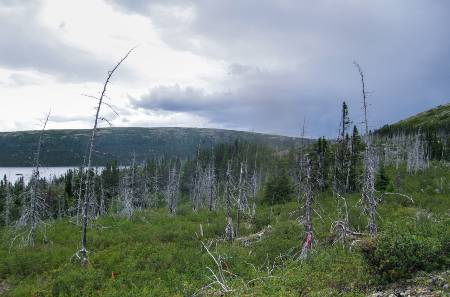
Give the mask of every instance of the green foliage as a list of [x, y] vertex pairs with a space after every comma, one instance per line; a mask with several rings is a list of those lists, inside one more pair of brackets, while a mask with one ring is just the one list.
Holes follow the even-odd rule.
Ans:
[[313, 256], [304, 262], [290, 261], [284, 264], [287, 268], [274, 276], [274, 277], [259, 283], [251, 292], [256, 296], [344, 296], [365, 296], [364, 291], [364, 285], [368, 283], [370, 277], [367, 273], [366, 267], [363, 258], [358, 254], [353, 253], [339, 246], [316, 251]]
[[265, 186], [264, 193], [263, 202], [269, 205], [272, 205], [289, 201], [293, 199], [294, 187], [291, 179], [285, 170], [283, 170], [278, 174], [271, 176]]
[[426, 153], [429, 159], [450, 161], [450, 140], [449, 136], [450, 126], [450, 104], [445, 104], [415, 115], [391, 125], [386, 125], [376, 131], [375, 134], [382, 136], [391, 136], [400, 134], [413, 135], [421, 134], [426, 144]]
[[412, 133], [416, 133], [420, 129], [423, 131], [429, 130], [430, 131], [447, 131], [447, 134], [450, 129], [450, 104], [444, 104], [424, 112], [419, 113], [415, 115], [391, 125], [386, 125], [380, 129], [375, 132], [382, 135], [394, 134], [400, 132]]
[[380, 167], [376, 175], [375, 186], [376, 190], [381, 191], [386, 191], [390, 182], [390, 180], [386, 172], [385, 168], [384, 163], [381, 163]]
[[[88, 233], [89, 265], [84, 269], [73, 255], [79, 249], [80, 229], [69, 217], [46, 222], [47, 241], [40, 235], [34, 248], [21, 248], [15, 245], [10, 249], [13, 228], [0, 228], [0, 283], [6, 282], [11, 289], [2, 295], [10, 296], [191, 296], [210, 283], [211, 272], [206, 267], [217, 270], [214, 262], [202, 247], [201, 241], [207, 244], [214, 255], [220, 254], [229, 273], [225, 273], [228, 284], [234, 291], [227, 296], [364, 296], [381, 284], [410, 276], [418, 270], [426, 271], [448, 267], [450, 251], [450, 223], [447, 212], [450, 207], [449, 169], [446, 165], [432, 163], [431, 169], [408, 176], [404, 168], [400, 168], [403, 178], [399, 191], [414, 197], [414, 203], [402, 196], [388, 195], [378, 204], [379, 240], [366, 242], [361, 251], [338, 244], [332, 245], [334, 234], [330, 233], [330, 225], [340, 217], [332, 193], [326, 192], [317, 193], [313, 207], [314, 238], [313, 251], [306, 261], [297, 261], [304, 236], [304, 225], [298, 224], [304, 212], [295, 201], [277, 200], [269, 205], [258, 203], [255, 217], [244, 213], [241, 222], [241, 236], [249, 236], [271, 225], [271, 231], [249, 246], [242, 246], [236, 241], [230, 244], [222, 241], [225, 225], [224, 210], [192, 212], [192, 206], [187, 202], [180, 205], [176, 216], [169, 216], [165, 208], [137, 211], [130, 221], [111, 214], [92, 221]], [[277, 162], [270, 179], [273, 192], [291, 193], [280, 197], [292, 197], [292, 182], [288, 174], [290, 162]], [[367, 224], [367, 218], [361, 214], [360, 193], [348, 193], [347, 198], [350, 228], [364, 233]], [[386, 175], [392, 176], [396, 168], [385, 166]], [[217, 293], [219, 289], [215, 284], [204, 295]], [[265, 200], [265, 190], [258, 194], [258, 201]], [[114, 178], [112, 166], [105, 178]], [[63, 179], [61, 185], [71, 187]], [[200, 223], [204, 234], [200, 237]], [[71, 191], [62, 187], [59, 191]]]
[[[441, 231], [436, 232], [436, 227], [428, 223], [425, 228], [408, 228], [390, 225], [385, 230], [375, 241], [367, 241], [362, 250], [366, 261], [383, 282], [389, 282], [404, 278], [411, 277], [416, 271], [430, 271], [442, 268], [450, 264], [448, 256], [449, 248], [449, 232], [446, 234]], [[448, 228], [449, 220], [445, 223], [439, 223], [438, 228]]]

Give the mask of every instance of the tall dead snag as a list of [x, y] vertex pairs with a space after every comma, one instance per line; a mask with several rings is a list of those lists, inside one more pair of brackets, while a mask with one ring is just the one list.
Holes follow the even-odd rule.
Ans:
[[160, 187], [160, 173], [159, 175], [160, 160], [156, 160], [155, 163], [154, 173], [151, 179], [151, 191], [152, 193], [151, 198], [150, 205], [153, 206], [157, 205], [159, 197]]
[[232, 181], [231, 168], [231, 164], [229, 160], [228, 162], [226, 174], [226, 183], [225, 188], [226, 204], [227, 220], [227, 224], [225, 230], [225, 236], [227, 241], [231, 242], [233, 239], [234, 232], [233, 231], [232, 208]]
[[177, 158], [174, 165], [169, 169], [169, 173], [168, 182], [166, 190], [166, 199], [169, 210], [170, 215], [175, 215], [177, 210], [179, 193], [179, 189], [181, 173], [181, 163], [179, 159]]
[[305, 144], [304, 143], [305, 130], [306, 120], [306, 116], [303, 121], [301, 136], [301, 140], [298, 152], [297, 159], [297, 174], [296, 178], [297, 198], [297, 203], [300, 203], [301, 199], [303, 195], [303, 184], [304, 180], [303, 179], [304, 163], [304, 148]]
[[128, 173], [127, 173], [122, 179], [119, 186], [119, 198], [120, 203], [118, 211], [118, 214], [130, 220], [134, 213], [133, 195], [133, 192], [131, 187], [131, 183], [130, 181], [131, 179]]
[[243, 189], [243, 164], [241, 161], [240, 170], [239, 180], [238, 189], [237, 210], [237, 218], [236, 233], [236, 237], [239, 237], [240, 235], [240, 227], [242, 212]]
[[79, 185], [77, 195], [77, 205], [76, 212], [77, 210], [76, 217], [76, 224], [79, 225], [80, 221], [80, 217], [82, 213], [83, 185], [83, 170], [85, 163], [85, 156], [83, 161], [83, 165], [80, 168], [78, 172], [79, 180]]
[[42, 130], [40, 132], [35, 155], [34, 162], [35, 163], [30, 183], [30, 189], [25, 194], [28, 199], [28, 203], [24, 207], [21, 216], [19, 219], [18, 224], [20, 226], [26, 226], [30, 228], [28, 234], [24, 239], [24, 244], [27, 246], [34, 246], [35, 244], [36, 230], [38, 226], [42, 221], [42, 216], [44, 211], [46, 207], [45, 202], [39, 190], [40, 174], [39, 175], [40, 161], [40, 156], [44, 133], [50, 116], [50, 112], [49, 112], [43, 124]]
[[252, 219], [255, 218], [256, 214], [256, 204], [257, 194], [259, 190], [259, 183], [258, 179], [259, 179], [257, 171], [256, 162], [256, 158], [255, 161], [255, 165], [253, 173], [250, 179], [250, 194], [252, 198], [251, 210], [250, 211], [250, 216]]
[[306, 170], [306, 177], [304, 187], [304, 216], [303, 221], [305, 228], [305, 237], [303, 243], [302, 250], [300, 255], [300, 259], [306, 259], [309, 253], [312, 249], [313, 241], [314, 237], [313, 236], [313, 231], [312, 214], [313, 210], [312, 206], [314, 195], [313, 189], [312, 166], [311, 160], [307, 159], [306, 161], [307, 165]]
[[364, 172], [364, 176], [362, 194], [362, 198], [366, 208], [369, 217], [369, 221], [368, 226], [369, 232], [372, 237], [376, 237], [377, 233], [377, 223], [376, 219], [377, 211], [377, 203], [375, 195], [375, 154], [371, 146], [369, 138], [366, 141], [366, 149], [364, 153], [364, 165], [365, 167]]
[[203, 174], [202, 167], [200, 161], [200, 144], [198, 144], [197, 150], [196, 165], [192, 183], [193, 184], [192, 189], [191, 196], [193, 211], [196, 212], [199, 210], [200, 206], [201, 195], [202, 189]]
[[6, 180], [6, 175], [5, 177], [5, 189], [6, 193], [4, 209], [3, 215], [4, 221], [5, 226], [9, 226], [11, 222], [11, 211], [13, 202], [13, 198], [12, 196], [10, 182]]
[[354, 64], [357, 69], [360, 76], [362, 89], [363, 106], [364, 116], [365, 133], [367, 136], [369, 131], [368, 126], [367, 105], [367, 93], [365, 87], [365, 82], [364, 73], [361, 66], [355, 61], [354, 60]]
[[99, 178], [100, 180], [100, 203], [98, 215], [100, 216], [104, 216], [106, 213], [105, 195], [103, 179], [102, 175], [100, 174]]
[[212, 160], [210, 164], [208, 165], [207, 170], [206, 182], [208, 201], [208, 207], [209, 211], [211, 211], [215, 208], [216, 202], [216, 180], [215, 171], [214, 156], [212, 156]]
[[362, 194], [362, 201], [364, 202], [366, 211], [368, 213], [369, 221], [368, 226], [369, 232], [372, 237], [377, 237], [377, 223], [376, 219], [377, 211], [377, 204], [375, 194], [375, 157], [376, 157], [371, 141], [369, 133], [368, 125], [367, 106], [367, 94], [365, 87], [364, 73], [360, 65], [355, 61], [354, 64], [358, 71], [361, 79], [362, 88], [363, 108], [364, 113], [365, 135], [364, 139], [366, 144], [364, 155], [364, 176]]
[[123, 216], [130, 220], [135, 212], [136, 197], [135, 192], [135, 154], [133, 154], [133, 160], [131, 166], [128, 170], [125, 170], [125, 174], [120, 183], [119, 196], [120, 194], [120, 203], [118, 211], [119, 215]]
[[93, 155], [99, 120], [107, 120], [99, 116], [103, 104], [109, 105], [104, 102], [105, 95], [106, 97], [107, 88], [114, 73], [122, 63], [130, 54], [134, 49], [134, 48], [127, 52], [125, 56], [115, 65], [113, 69], [108, 72], [99, 98], [95, 97], [95, 99], [98, 99], [98, 103], [95, 116], [94, 125], [92, 130], [90, 139], [89, 144], [86, 172], [85, 188], [83, 208], [82, 211], [83, 215], [82, 236], [82, 245], [81, 250], [77, 252], [77, 256], [81, 259], [82, 264], [87, 264], [87, 238], [88, 216], [88, 208], [91, 194], [89, 188], [90, 182], [90, 172], [92, 168], [92, 155]]

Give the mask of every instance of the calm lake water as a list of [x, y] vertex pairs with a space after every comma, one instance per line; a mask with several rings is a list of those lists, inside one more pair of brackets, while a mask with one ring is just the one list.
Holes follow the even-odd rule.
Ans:
[[[33, 167], [0, 167], [0, 178], [3, 179], [3, 176], [6, 174], [7, 179], [12, 182], [14, 182], [24, 175], [25, 182], [29, 180], [32, 174]], [[49, 180], [55, 177], [59, 177], [65, 173], [70, 169], [79, 168], [77, 167], [40, 167], [40, 176], [45, 178]], [[102, 167], [99, 167], [98, 170], [101, 171]]]

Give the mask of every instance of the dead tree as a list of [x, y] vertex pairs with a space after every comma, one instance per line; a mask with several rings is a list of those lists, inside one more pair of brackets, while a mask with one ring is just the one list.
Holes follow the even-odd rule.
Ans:
[[253, 172], [250, 178], [250, 194], [253, 199], [255, 199], [259, 190], [259, 179], [257, 170], [258, 150], [256, 150], [254, 164], [253, 168]]
[[98, 215], [103, 216], [106, 214], [105, 195], [104, 188], [103, 179], [102, 175], [100, 175], [100, 203]]
[[76, 212], [77, 210], [76, 217], [76, 224], [79, 225], [80, 217], [82, 214], [83, 193], [83, 173], [84, 163], [85, 163], [83, 160], [83, 166], [81, 166], [78, 172], [79, 178], [79, 184], [77, 196], [77, 207]]
[[145, 169], [143, 179], [143, 187], [144, 187], [142, 195], [142, 207], [145, 208], [146, 208], [150, 207], [151, 203], [151, 193], [149, 185], [149, 182], [150, 178], [147, 171]]
[[242, 191], [243, 191], [242, 186], [243, 167], [243, 165], [241, 161], [239, 180], [238, 187], [237, 210], [237, 223], [235, 233], [236, 231], [236, 237], [239, 237], [240, 233], [240, 227], [241, 215]]
[[215, 171], [214, 158], [209, 165], [207, 169], [206, 184], [208, 199], [208, 207], [209, 211], [211, 211], [215, 208], [216, 200], [216, 180]]
[[205, 165], [200, 159], [200, 144], [197, 150], [197, 156], [195, 169], [192, 181], [191, 196], [192, 207], [194, 212], [196, 212], [202, 207], [207, 207], [211, 211], [215, 208], [216, 204], [217, 193], [215, 168], [213, 151], [211, 149], [211, 158], [209, 162]]
[[301, 199], [302, 198], [304, 189], [303, 188], [303, 177], [305, 158], [304, 145], [305, 147], [304, 140], [306, 124], [306, 116], [303, 121], [300, 144], [299, 151], [297, 158], [297, 203], [300, 203]]
[[374, 163], [375, 158], [375, 154], [370, 144], [370, 140], [366, 140], [366, 149], [364, 155], [364, 167], [365, 165], [362, 198], [364, 203], [369, 217], [369, 221], [368, 226], [369, 232], [372, 237], [376, 237], [377, 233], [377, 223], [376, 219], [377, 211], [377, 203], [375, 195], [375, 167]]
[[133, 194], [133, 176], [132, 178], [133, 173], [132, 169], [127, 172], [126, 173], [122, 180], [120, 184], [120, 188], [119, 192], [120, 198], [120, 208], [118, 211], [119, 215], [120, 215], [127, 218], [127, 219], [131, 219], [134, 213]]
[[10, 184], [8, 180], [7, 182], [5, 177], [5, 190], [6, 192], [4, 210], [3, 214], [4, 222], [5, 226], [9, 226], [11, 222], [11, 212], [13, 201], [12, 192], [11, 194]]
[[367, 109], [367, 93], [365, 89], [364, 73], [360, 65], [355, 61], [354, 64], [358, 71], [361, 79], [362, 89], [363, 107], [364, 113], [365, 135], [364, 139], [366, 146], [364, 154], [364, 175], [362, 196], [362, 200], [365, 204], [365, 208], [368, 214], [369, 220], [368, 226], [369, 232], [372, 237], [377, 237], [377, 223], [376, 219], [377, 211], [377, 203], [375, 195], [375, 153], [371, 142], [371, 138], [369, 134], [368, 124]]
[[363, 106], [364, 116], [365, 133], [367, 136], [369, 132], [368, 125], [367, 106], [367, 93], [365, 88], [365, 84], [364, 73], [361, 66], [355, 61], [354, 60], [354, 64], [358, 71], [360, 76], [362, 89]]
[[410, 142], [407, 148], [407, 170], [409, 174], [424, 170], [428, 168], [429, 162], [427, 159], [425, 151], [425, 146], [422, 140], [423, 137], [420, 132], [408, 140]]
[[88, 259], [87, 256], [87, 238], [88, 216], [88, 208], [91, 194], [89, 190], [90, 181], [90, 177], [89, 173], [92, 167], [92, 160], [97, 132], [99, 120], [107, 121], [106, 119], [101, 117], [100, 114], [101, 109], [104, 104], [110, 107], [112, 106], [103, 101], [106, 96], [107, 88], [114, 73], [130, 54], [134, 48], [127, 52], [125, 56], [115, 65], [113, 69], [108, 72], [101, 92], [99, 97], [94, 97], [94, 99], [98, 100], [98, 104], [96, 110], [93, 129], [92, 129], [87, 157], [87, 162], [85, 186], [84, 200], [82, 212], [83, 214], [82, 237], [82, 245], [81, 250], [78, 251], [77, 254], [83, 264], [87, 264]]
[[250, 180], [250, 194], [252, 197], [253, 202], [252, 202], [250, 214], [250, 217], [253, 218], [256, 216], [256, 197], [259, 190], [259, 181], [256, 164], [256, 158], [255, 161], [255, 165], [253, 173]]
[[154, 173], [151, 179], [151, 190], [152, 192], [150, 204], [151, 206], [155, 206], [157, 204], [160, 187], [159, 186], [160, 181], [159, 174], [159, 161], [157, 161], [155, 165], [155, 168]]
[[30, 187], [29, 191], [25, 192], [25, 196], [28, 198], [28, 206], [26, 203], [22, 211], [21, 217], [19, 218], [18, 225], [21, 226], [26, 226], [30, 228], [30, 229], [27, 235], [24, 239], [24, 244], [27, 246], [35, 246], [36, 230], [38, 225], [42, 223], [42, 216], [45, 211], [46, 207], [44, 199], [41, 194], [39, 187], [40, 177], [39, 171], [40, 167], [40, 156], [44, 133], [50, 116], [50, 111], [45, 120], [41, 131], [40, 132], [35, 155], [34, 162], [35, 164], [30, 182]]
[[227, 241], [230, 242], [233, 240], [234, 233], [233, 230], [232, 209], [232, 178], [231, 167], [231, 163], [229, 160], [228, 162], [226, 174], [226, 181], [225, 190], [226, 202], [227, 224], [225, 230], [225, 236]]
[[[225, 294], [233, 292], [233, 289], [229, 286], [226, 275], [234, 275], [229, 271], [227, 269], [227, 265], [223, 258], [219, 255], [215, 257], [210, 251], [207, 245], [202, 242], [202, 244], [205, 249], [214, 262], [217, 270], [216, 273], [212, 268], [208, 267], [207, 268], [211, 274], [212, 282], [203, 288], [198, 292], [201, 293], [208, 288], [212, 288], [212, 286], [216, 285], [221, 289], [217, 295], [223, 296]], [[197, 297], [197, 294], [192, 295]]]
[[136, 183], [137, 182], [135, 153], [133, 154], [133, 158], [131, 166], [129, 169], [125, 170], [125, 174], [122, 180], [120, 190], [120, 207], [119, 214], [129, 219], [134, 215], [135, 209], [143, 206], [142, 196], [138, 194]]
[[300, 259], [306, 259], [312, 249], [313, 242], [314, 238], [313, 233], [313, 228], [312, 215], [313, 209], [312, 205], [314, 197], [312, 170], [312, 164], [311, 160], [307, 159], [306, 161], [307, 165], [306, 170], [306, 177], [304, 187], [304, 215], [303, 222], [305, 229], [305, 237], [303, 241], [303, 244], [300, 256]]
[[169, 210], [170, 215], [175, 215], [177, 210], [179, 194], [179, 190], [181, 171], [180, 173], [181, 165], [180, 160], [177, 158], [174, 165], [169, 169], [169, 173], [168, 182], [165, 194], [166, 194], [166, 199]]
[[200, 143], [197, 148], [197, 152], [196, 165], [194, 174], [193, 179], [193, 183], [191, 195], [192, 206], [194, 212], [197, 212], [200, 206], [200, 200], [202, 181], [203, 177], [202, 176], [202, 170], [200, 162]]

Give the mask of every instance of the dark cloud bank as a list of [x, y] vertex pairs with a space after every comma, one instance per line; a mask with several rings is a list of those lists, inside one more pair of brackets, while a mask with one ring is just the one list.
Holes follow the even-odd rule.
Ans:
[[[397, 120], [420, 111], [449, 101], [450, 95], [450, 2], [444, 0], [430, 1], [421, 0], [377, 1], [241, 1], [141, 1], [109, 0], [117, 9], [149, 17], [160, 29], [161, 37], [172, 47], [227, 62], [230, 66], [230, 79], [224, 82], [230, 92], [207, 94], [202, 90], [172, 86], [154, 86], [138, 100], [132, 100], [133, 106], [145, 109], [188, 112], [206, 117], [212, 122], [219, 123], [231, 128], [241, 128], [295, 135], [299, 130], [303, 117], [307, 118], [309, 134], [316, 136], [323, 135], [333, 136], [337, 129], [339, 107], [342, 100], [348, 101], [354, 122], [358, 123], [362, 120], [359, 78], [352, 61], [357, 60], [365, 70], [370, 96], [370, 120], [372, 128]], [[171, 9], [178, 13], [170, 13]]]
[[[362, 120], [359, 78], [352, 61], [357, 60], [365, 70], [370, 97], [370, 122], [372, 129], [450, 100], [450, 2], [446, 0], [417, 0], [325, 1], [287, 0], [211, 1], [207, 0], [183, 1], [105, 0], [123, 13], [142, 15], [149, 18], [159, 32], [162, 39], [173, 48], [220, 61], [228, 66], [228, 76], [220, 84], [222, 88], [214, 91], [174, 85], [150, 86], [145, 94], [130, 101], [131, 107], [147, 110], [170, 112], [183, 112], [201, 116], [222, 127], [294, 135], [298, 135], [303, 118], [307, 117], [307, 133], [312, 136], [335, 136], [341, 100], [349, 102], [351, 117], [357, 125]], [[82, 81], [101, 80], [110, 63], [83, 51], [65, 44], [41, 26], [36, 17], [41, 5], [40, 1], [0, 0], [0, 66], [12, 69], [31, 69], [50, 74], [64, 81]]]

